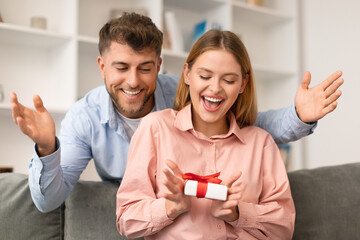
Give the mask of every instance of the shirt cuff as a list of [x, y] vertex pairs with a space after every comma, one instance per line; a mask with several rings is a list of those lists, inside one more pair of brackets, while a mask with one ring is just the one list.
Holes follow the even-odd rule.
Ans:
[[152, 221], [154, 225], [154, 230], [161, 229], [165, 227], [173, 222], [173, 220], [168, 217], [166, 212], [165, 201], [166, 201], [165, 198], [159, 198], [154, 201], [151, 206]]
[[29, 179], [32, 180], [28, 182], [33, 190], [35, 190], [39, 194], [43, 195], [43, 189], [50, 183], [46, 183], [46, 175], [53, 176], [57, 168], [60, 164], [60, 153], [61, 149], [60, 146], [60, 142], [56, 136], [55, 143], [55, 152], [47, 156], [43, 157], [39, 157], [37, 150], [37, 144], [35, 145], [33, 155], [29, 168]]
[[55, 152], [54, 152], [51, 154], [43, 157], [39, 157], [38, 154], [37, 148], [37, 144], [36, 143], [35, 148], [34, 157], [38, 159], [42, 162], [44, 172], [45, 171], [46, 171], [54, 169], [60, 164], [60, 142], [58, 138], [56, 136], [55, 138]]
[[257, 224], [256, 209], [254, 208], [254, 204], [250, 203], [243, 202], [239, 202], [238, 204], [239, 212], [239, 218], [236, 220], [232, 222], [228, 222], [232, 227], [237, 228], [255, 228], [262, 229], [262, 225]]
[[289, 117], [291, 121], [292, 123], [293, 121], [296, 131], [302, 133], [301, 135], [305, 136], [313, 133], [315, 129], [317, 126], [318, 122], [306, 123], [301, 120], [298, 116], [295, 105], [292, 105], [290, 108], [290, 112]]

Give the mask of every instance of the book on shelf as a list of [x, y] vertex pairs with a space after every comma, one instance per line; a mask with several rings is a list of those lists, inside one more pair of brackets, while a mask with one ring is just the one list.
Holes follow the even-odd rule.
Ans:
[[176, 52], [183, 52], [184, 50], [184, 44], [183, 37], [181, 31], [180, 26], [174, 12], [170, 11], [166, 11], [164, 15], [164, 24], [165, 28], [164, 33], [164, 48]]
[[248, 4], [255, 6], [256, 6], [260, 7], [264, 5], [264, 0], [248, 0]]
[[192, 38], [192, 43], [195, 43], [197, 39], [201, 37], [203, 34], [211, 29], [221, 29], [221, 26], [217, 22], [209, 20], [204, 20], [196, 24], [195, 25], [193, 29]]

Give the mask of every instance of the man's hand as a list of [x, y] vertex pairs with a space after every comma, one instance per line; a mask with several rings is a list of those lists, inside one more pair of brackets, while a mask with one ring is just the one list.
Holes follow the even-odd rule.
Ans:
[[227, 199], [226, 201], [214, 200], [213, 201], [211, 208], [211, 214], [215, 217], [228, 222], [232, 222], [238, 219], [239, 217], [239, 213], [236, 209], [239, 199], [240, 201], [241, 193], [241, 187], [239, 184], [233, 186], [233, 183], [241, 177], [241, 171], [239, 174], [234, 176], [227, 181], [225, 181], [222, 183], [228, 187], [228, 194]]
[[37, 144], [38, 148], [38, 153], [40, 157], [48, 155], [55, 151], [55, 125], [53, 120], [51, 116], [43, 105], [41, 98], [37, 95], [33, 96], [33, 101], [36, 111], [28, 108], [19, 103], [16, 95], [13, 91], [11, 94], [11, 104], [13, 121], [17, 124], [22, 132], [33, 140]]
[[181, 172], [177, 165], [172, 160], [167, 160], [166, 163], [168, 167], [172, 170], [172, 172], [168, 169], [164, 169], [164, 172], [167, 178], [164, 183], [164, 184], [168, 189], [170, 193], [165, 195], [166, 203], [166, 210], [168, 217], [173, 219], [177, 217], [183, 213], [189, 211], [191, 202], [189, 196], [184, 196], [184, 182], [181, 176]]
[[306, 122], [314, 122], [322, 118], [326, 115], [334, 110], [337, 106], [336, 100], [341, 96], [342, 92], [338, 89], [343, 83], [345, 79], [341, 78], [342, 72], [338, 71], [331, 75], [325, 80], [319, 84], [309, 89], [309, 85], [311, 81], [311, 74], [308, 72], [305, 73], [301, 84], [298, 89], [295, 97], [295, 101], [296, 111], [301, 121]]

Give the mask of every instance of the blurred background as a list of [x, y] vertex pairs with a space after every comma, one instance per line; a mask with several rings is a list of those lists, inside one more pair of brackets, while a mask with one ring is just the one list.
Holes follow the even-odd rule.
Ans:
[[[263, 111], [284, 107], [294, 103], [295, 94], [305, 71], [310, 71], [312, 75], [311, 87], [326, 79], [330, 74], [342, 69], [345, 82], [341, 89], [343, 93], [334, 112], [320, 120], [314, 134], [288, 145], [280, 146], [288, 171], [357, 162], [360, 156], [356, 149], [360, 125], [356, 123], [359, 85], [357, 68], [360, 51], [360, 1], [354, 0], [184, 0], [62, 0], [0, 0], [0, 152], [3, 156], [0, 160], [0, 171], [12, 171], [26, 174], [34, 148], [33, 142], [24, 135], [20, 131], [12, 121], [10, 105], [10, 93], [15, 90], [20, 100], [25, 106], [32, 107], [32, 95], [39, 94], [55, 120], [58, 134], [61, 127], [61, 122], [69, 106], [91, 89], [103, 83], [96, 63], [98, 35], [98, 31], [110, 18], [120, 16], [125, 11], [134, 11], [149, 16], [164, 33], [163, 65], [160, 73], [181, 74], [181, 69], [193, 42], [206, 31], [213, 28], [233, 31], [238, 34], [248, 49], [253, 65], [258, 90], [259, 110]], [[92, 160], [81, 178], [88, 180], [99, 180]]]

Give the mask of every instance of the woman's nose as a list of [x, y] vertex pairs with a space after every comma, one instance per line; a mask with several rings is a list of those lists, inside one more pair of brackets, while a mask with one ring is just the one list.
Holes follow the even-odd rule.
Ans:
[[210, 82], [210, 88], [213, 92], [217, 93], [215, 92], [220, 92], [221, 90], [221, 86], [220, 79], [216, 78], [212, 78]]

